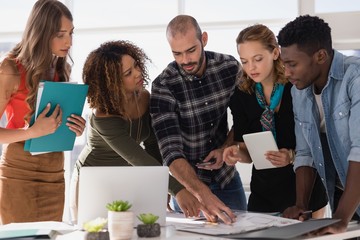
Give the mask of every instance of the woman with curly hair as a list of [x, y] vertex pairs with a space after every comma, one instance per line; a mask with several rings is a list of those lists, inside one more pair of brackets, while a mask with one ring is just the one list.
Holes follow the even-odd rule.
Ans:
[[[150, 94], [144, 87], [148, 82], [149, 77], [146, 62], [150, 61], [143, 50], [128, 41], [110, 41], [102, 44], [88, 55], [83, 68], [83, 82], [89, 85], [88, 100], [92, 113], [89, 119], [89, 124], [87, 142], [76, 163], [71, 183], [71, 215], [73, 223], [77, 222], [78, 181], [80, 168], [88, 166], [147, 166], [161, 165], [162, 161], [155, 136], [151, 127], [149, 109]], [[195, 197], [189, 193], [186, 189], [170, 176], [169, 189], [171, 193], [180, 203], [182, 209], [186, 216], [197, 216], [199, 212], [199, 204]], [[144, 149], [141, 145], [143, 142]]]
[[[35, 155], [31, 155], [28, 151], [24, 151], [24, 142], [29, 139], [51, 134], [60, 126], [62, 117], [61, 106], [57, 106], [51, 115], [47, 116], [51, 106], [49, 104], [32, 125], [28, 126], [35, 109], [36, 96], [40, 80], [65, 82], [69, 81], [70, 71], [70, 66], [67, 60], [72, 43], [73, 25], [73, 18], [67, 7], [59, 1], [53, 0], [38, 0], [34, 5], [28, 20], [22, 39], [6, 56], [0, 64], [0, 115], [6, 114], [7, 124], [5, 128], [0, 128], [0, 142], [4, 144], [0, 165], [0, 224], [15, 222], [48, 221], [62, 221], [65, 193], [64, 168], [64, 157], [63, 152], [54, 152]], [[66, 126], [78, 136], [82, 134], [85, 127], [85, 120], [80, 116], [68, 116]]]
[[[237, 144], [224, 149], [223, 158], [228, 165], [233, 165], [237, 162], [250, 163], [252, 162], [243, 139], [243, 134], [265, 131], [272, 131], [280, 151], [268, 151], [266, 157], [274, 166], [274, 168], [260, 170], [253, 166], [250, 186], [251, 190], [248, 203], [248, 210], [259, 212], [282, 212], [288, 207], [294, 205], [296, 198], [296, 177], [293, 169], [294, 151], [296, 144], [295, 137], [294, 118], [292, 105], [291, 90], [292, 84], [286, 80], [283, 64], [280, 58], [280, 50], [273, 32], [264, 25], [258, 24], [242, 29], [236, 40], [238, 52], [243, 69], [239, 74], [239, 86], [232, 98], [230, 104], [234, 125], [234, 140]], [[325, 191], [319, 176], [315, 182], [314, 189], [310, 202], [310, 206], [313, 211], [320, 210], [312, 217], [323, 217], [327, 200]]]

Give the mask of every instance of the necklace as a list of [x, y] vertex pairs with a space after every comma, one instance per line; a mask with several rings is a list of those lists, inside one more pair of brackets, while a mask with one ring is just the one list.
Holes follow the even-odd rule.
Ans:
[[[138, 123], [136, 135], [135, 141], [139, 144], [140, 144], [141, 136], [142, 123], [142, 119], [140, 115], [140, 112], [137, 99], [138, 95], [137, 93], [134, 93], [135, 102], [136, 106], [136, 108], [138, 115]], [[130, 137], [132, 137], [132, 129], [133, 123], [132, 125], [132, 121], [130, 118]]]

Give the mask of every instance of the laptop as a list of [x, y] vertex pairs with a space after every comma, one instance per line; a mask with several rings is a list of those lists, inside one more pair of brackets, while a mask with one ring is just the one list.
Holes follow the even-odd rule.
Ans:
[[141, 221], [136, 217], [142, 213], [152, 213], [159, 216], [158, 222], [161, 226], [165, 226], [166, 220], [166, 213], [169, 173], [169, 168], [165, 166], [98, 166], [94, 167], [84, 167], [80, 168], [79, 183], [78, 214], [78, 227], [82, 229], [83, 223], [100, 217], [107, 218], [107, 204], [116, 200], [120, 200], [127, 201], [132, 204], [131, 211], [135, 214], [134, 226], [138, 225]]

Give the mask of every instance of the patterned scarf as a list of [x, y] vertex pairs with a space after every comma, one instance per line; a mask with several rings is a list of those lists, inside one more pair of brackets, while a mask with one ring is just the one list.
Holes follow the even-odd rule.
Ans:
[[275, 122], [274, 115], [274, 111], [275, 109], [279, 104], [283, 94], [284, 86], [283, 84], [276, 83], [273, 88], [270, 99], [270, 105], [267, 105], [263, 91], [261, 83], [256, 83], [255, 86], [255, 92], [257, 100], [260, 106], [264, 109], [265, 109], [261, 116], [260, 122], [264, 131], [272, 131], [273, 135], [276, 140]]

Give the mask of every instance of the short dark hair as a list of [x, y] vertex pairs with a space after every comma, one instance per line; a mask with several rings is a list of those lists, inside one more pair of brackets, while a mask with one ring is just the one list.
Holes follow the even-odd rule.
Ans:
[[195, 28], [197, 38], [201, 41], [202, 33], [201, 29], [196, 19], [193, 17], [189, 15], [178, 15], [172, 19], [169, 23], [166, 30], [167, 36], [174, 36], [178, 33], [185, 35], [190, 28], [191, 27]]
[[331, 29], [328, 24], [322, 19], [316, 16], [304, 15], [298, 17], [294, 20], [286, 24], [280, 31], [277, 37], [278, 38], [278, 42], [281, 47], [287, 47], [291, 45], [296, 44], [298, 48], [305, 52], [309, 55], [313, 55], [317, 51], [321, 49], [325, 49], [330, 55], [332, 52], [332, 46]]

